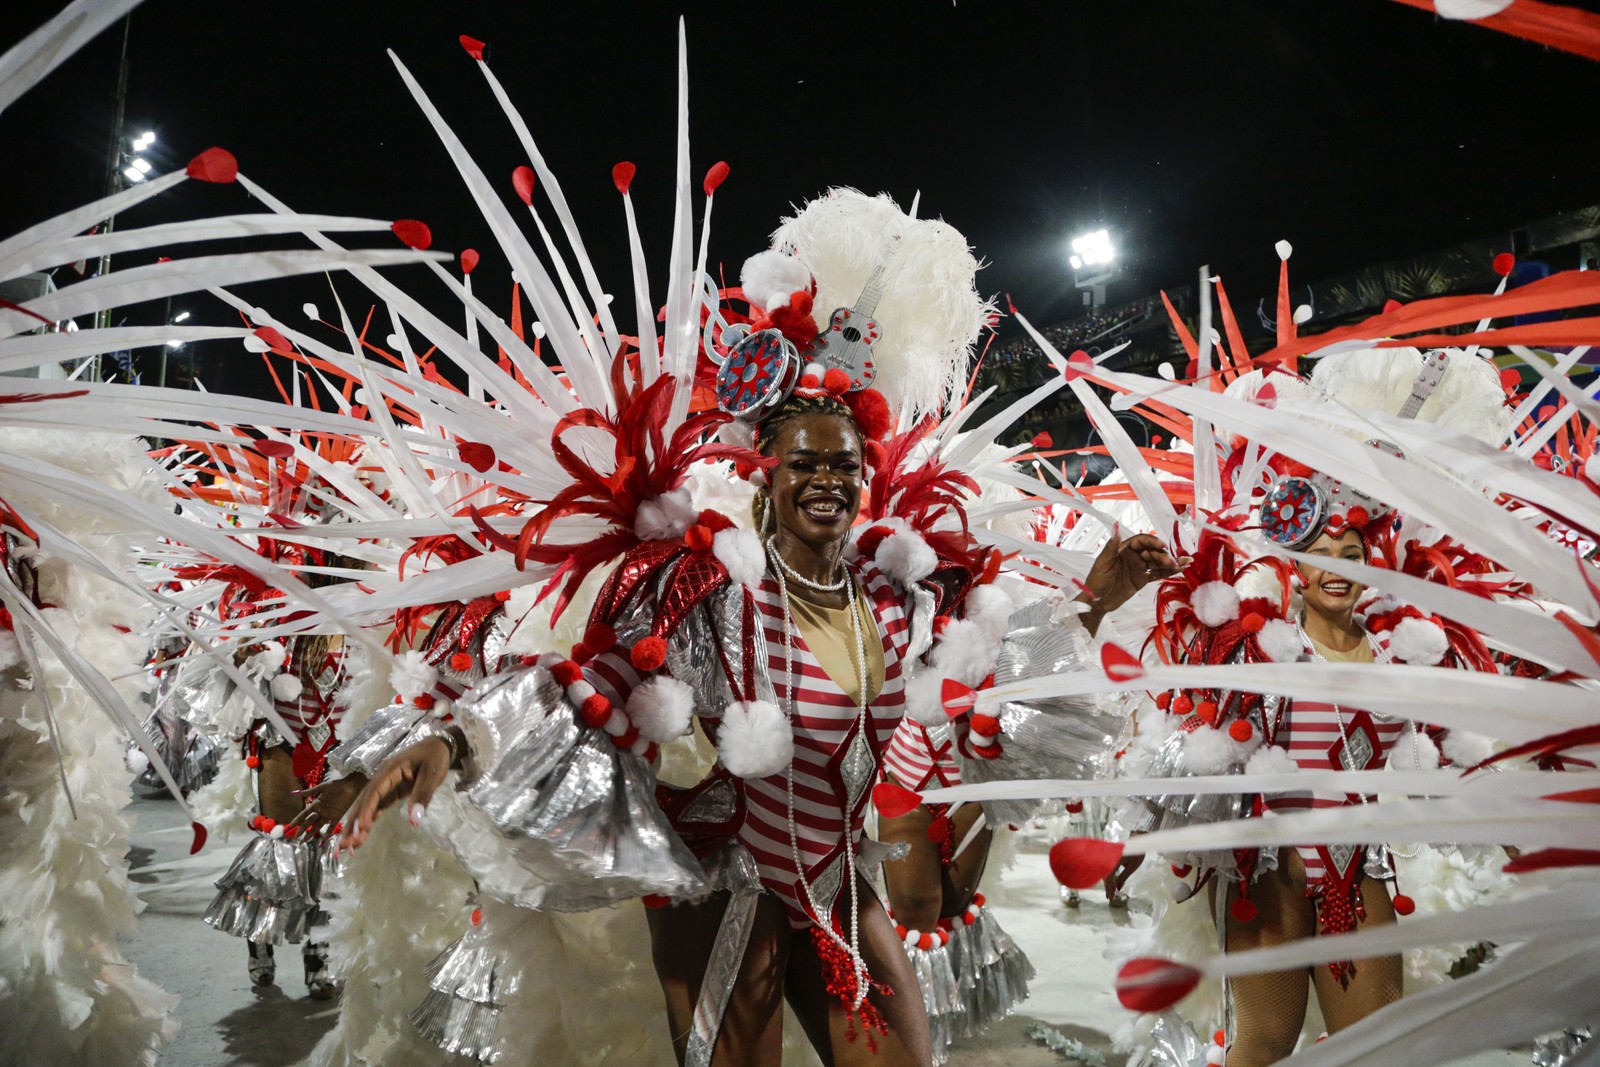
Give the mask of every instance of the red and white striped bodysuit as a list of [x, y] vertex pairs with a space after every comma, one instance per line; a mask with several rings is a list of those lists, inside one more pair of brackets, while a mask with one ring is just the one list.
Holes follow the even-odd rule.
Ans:
[[[820, 664], [798, 631], [793, 635], [793, 677], [788, 674], [787, 638], [778, 584], [769, 574], [753, 597], [766, 646], [766, 667], [781, 709], [792, 718], [795, 841], [817, 904], [825, 909], [843, 897], [843, 848], [859, 840], [873, 784], [877, 781], [885, 748], [904, 714], [903, 656], [911, 640], [904, 593], [880, 571], [853, 570], [872, 615], [862, 619], [865, 639], [881, 642], [884, 671], [882, 688], [868, 705], [865, 737], [859, 741], [859, 708], [855, 700]], [[796, 869], [787, 818], [788, 783], [785, 771], [758, 780], [731, 777], [719, 764], [706, 781], [725, 780], [739, 793], [742, 816], [728, 830], [756, 861], [762, 885], [787, 904], [792, 925], [802, 929], [814, 919]], [[598, 690], [619, 705], [642, 679], [622, 650], [596, 657], [585, 665], [585, 675]], [[683, 837], [702, 855], [710, 851], [701, 826], [682, 826]], [[699, 706], [708, 735], [715, 741], [722, 708]]]

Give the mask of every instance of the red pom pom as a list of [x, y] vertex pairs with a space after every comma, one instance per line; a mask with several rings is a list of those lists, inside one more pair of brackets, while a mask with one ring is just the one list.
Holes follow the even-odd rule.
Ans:
[[1052, 846], [1049, 852], [1049, 864], [1053, 874], [1061, 884], [1073, 889], [1086, 889], [1099, 884], [1115, 870], [1123, 855], [1123, 844], [1092, 838], [1065, 838]]
[[883, 466], [887, 458], [885, 448], [877, 441], [867, 441], [864, 448], [864, 460], [867, 467], [873, 469], [878, 469]]
[[821, 389], [821, 381], [813, 374], [803, 374], [798, 383], [798, 388], [802, 390], [815, 391]]
[[881, 439], [887, 436], [892, 426], [892, 418], [888, 404], [883, 395], [877, 389], [867, 388], [854, 393], [847, 394], [844, 399], [851, 410], [855, 423], [867, 440]]
[[261, 815], [260, 819], [259, 828], [261, 831], [270, 834], [276, 828], [277, 824], [275, 820]]
[[1234, 740], [1241, 743], [1247, 742], [1253, 737], [1254, 731], [1252, 724], [1245, 720], [1235, 720], [1228, 728], [1229, 735]]
[[474, 909], [470, 918], [471, 924], [474, 926], [480, 925], [482, 921], [483, 915], [481, 907]]
[[1173, 712], [1179, 716], [1188, 716], [1194, 709], [1194, 700], [1186, 693], [1180, 693], [1173, 702], [1172, 707]]
[[873, 790], [873, 801], [881, 817], [898, 818], [908, 813], [922, 803], [921, 794], [892, 781], [885, 781], [876, 785]]
[[1356, 527], [1364, 527], [1370, 520], [1370, 514], [1364, 507], [1356, 506], [1349, 509], [1346, 514], [1346, 520], [1348, 525]]
[[456, 652], [450, 656], [448, 663], [450, 668], [455, 671], [464, 673], [470, 671], [474, 665], [474, 658], [468, 652]]
[[571, 660], [581, 665], [592, 659], [594, 654], [590, 647], [584, 641], [580, 640], [572, 646], [570, 653]]
[[974, 713], [971, 718], [970, 725], [972, 732], [982, 737], [987, 738], [993, 737], [999, 733], [1001, 728], [1001, 723], [996, 717], [982, 713]]
[[624, 732], [620, 735], [616, 736], [615, 743], [618, 748], [625, 749], [631, 749], [638, 740], [640, 736], [639, 732], [636, 726], [630, 724]]
[[1240, 621], [1240, 629], [1247, 634], [1259, 633], [1264, 628], [1265, 620], [1259, 613], [1252, 612], [1246, 614]]
[[584, 633], [583, 642], [596, 654], [602, 654], [615, 647], [617, 640], [616, 634], [613, 628], [601, 622], [594, 622], [589, 625]]
[[537, 177], [531, 167], [523, 165], [515, 168], [512, 177], [513, 186], [517, 195], [525, 205], [531, 205]]
[[1258, 909], [1254, 903], [1247, 899], [1240, 898], [1233, 901], [1230, 907], [1230, 913], [1235, 922], [1243, 924], [1252, 922], [1257, 917]]
[[469, 248], [463, 250], [459, 255], [459, 262], [463, 274], [471, 275], [480, 261], [480, 254], [474, 249]]
[[1495, 256], [1493, 260], [1493, 268], [1497, 274], [1503, 277], [1507, 276], [1514, 270], [1516, 262], [1514, 255], [1510, 253], [1502, 253]]
[[252, 754], [245, 759], [246, 766], [252, 770], [260, 767], [260, 758], [256, 755]]
[[236, 158], [228, 151], [219, 147], [213, 147], [194, 157], [188, 164], [185, 171], [188, 177], [196, 180], [220, 184], [233, 183], [237, 179], [238, 167]]
[[870, 559], [874, 557], [883, 540], [894, 532], [890, 526], [876, 525], [869, 528], [858, 537], [856, 542], [858, 550], [863, 557]]
[[932, 948], [933, 944], [933, 938], [931, 934], [927, 933], [922, 933], [917, 942], [917, 947], [921, 950], [926, 951]]
[[1082, 813], [1084, 809], [1084, 803], [1080, 800], [1067, 800], [1064, 805], [1066, 811], [1071, 814], [1078, 814]]
[[1155, 703], [1158, 709], [1165, 711], [1171, 706], [1173, 696], [1171, 691], [1164, 691], [1156, 696]]
[[729, 174], [730, 169], [727, 161], [718, 161], [708, 170], [703, 181], [703, 190], [706, 196], [712, 196]]
[[570, 687], [582, 678], [581, 665], [571, 660], [562, 660], [549, 669], [554, 680], [564, 688]]
[[473, 60], [483, 61], [486, 43], [466, 35], [460, 35], [459, 42]]
[[822, 380], [822, 387], [835, 396], [843, 396], [849, 389], [852, 383], [848, 373], [840, 368], [835, 367], [827, 369]]
[[1213, 1042], [1219, 1046], [1226, 1046], [1226, 1032], [1222, 1029], [1217, 1029], [1213, 1035]]
[[633, 666], [638, 670], [647, 672], [659, 669], [665, 661], [666, 643], [664, 639], [653, 634], [640, 640], [631, 650], [630, 659]]
[[436, 696], [432, 693], [423, 692], [413, 699], [413, 705], [418, 708], [424, 710], [430, 710], [436, 705]]
[[975, 892], [972, 901], [972, 906], [982, 909], [986, 904], [986, 897], [981, 892]]
[[970, 912], [966, 912], [961, 915], [961, 920], [964, 926], [971, 926], [976, 920], [976, 915]]
[[895, 927], [897, 935], [897, 937], [903, 941], [908, 932], [908, 928], [901, 924], [897, 923]]
[[708, 509], [700, 512], [697, 518], [697, 523], [705, 527], [714, 534], [730, 529], [735, 528], [736, 524], [724, 514], [714, 510]]
[[419, 250], [426, 250], [431, 246], [432, 240], [431, 231], [427, 225], [417, 220], [403, 219], [395, 221], [391, 226], [391, 230], [406, 246]]
[[1119, 1002], [1128, 1009], [1143, 1013], [1156, 1013], [1172, 1006], [1194, 989], [1203, 975], [1195, 968], [1178, 962], [1155, 958], [1140, 958], [1128, 962], [1119, 970], [1116, 980], [1116, 990]]
[[944, 630], [949, 624], [952, 621], [948, 615], [936, 615], [932, 623], [933, 635], [936, 639], [942, 636]]
[[1219, 710], [1215, 701], [1207, 699], [1200, 702], [1196, 709], [1197, 713], [1201, 720], [1209, 726], [1216, 726]]
[[601, 728], [610, 717], [612, 709], [611, 701], [602, 694], [595, 693], [585, 699], [579, 710], [581, 716], [587, 725], [596, 728]]
[[624, 161], [614, 165], [612, 173], [614, 184], [619, 193], [626, 195], [628, 193], [636, 173], [636, 165], [630, 162]]
[[1393, 899], [1392, 904], [1396, 913], [1402, 916], [1407, 916], [1412, 914], [1415, 910], [1416, 905], [1413, 899], [1406, 895], [1402, 894], [1396, 894]]
[[702, 525], [697, 524], [690, 527], [686, 533], [684, 539], [685, 544], [693, 551], [702, 553], [711, 551], [713, 543], [713, 534], [708, 528]]

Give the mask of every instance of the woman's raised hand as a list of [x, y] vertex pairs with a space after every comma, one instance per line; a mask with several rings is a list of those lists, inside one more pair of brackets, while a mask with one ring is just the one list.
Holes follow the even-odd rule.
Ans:
[[440, 737], [430, 737], [403, 749], [385, 762], [358, 795], [348, 814], [340, 841], [340, 848], [352, 850], [364, 843], [378, 814], [402, 798], [410, 797], [408, 816], [413, 826], [419, 824], [425, 809], [450, 768], [452, 758], [451, 747]]
[[1093, 633], [1102, 617], [1119, 607], [1150, 582], [1176, 575], [1189, 560], [1174, 559], [1159, 538], [1151, 534], [1138, 534], [1123, 540], [1120, 529], [1115, 531], [1094, 562], [1084, 584], [1084, 592], [1076, 599], [1089, 605], [1084, 617], [1085, 624]]

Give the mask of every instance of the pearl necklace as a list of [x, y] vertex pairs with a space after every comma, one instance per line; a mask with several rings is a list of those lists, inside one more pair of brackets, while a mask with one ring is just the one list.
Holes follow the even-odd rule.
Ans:
[[[843, 854], [850, 901], [850, 928], [848, 941], [834, 930], [831, 923], [817, 925], [832, 942], [848, 954], [856, 982], [856, 992], [852, 1010], [860, 1009], [868, 988], [868, 968], [860, 951], [858, 890], [849, 810], [841, 803], [841, 814], [844, 824]], [[854, 581], [849, 571], [831, 588], [812, 583], [795, 573], [778, 553], [772, 538], [765, 545], [778, 585], [785, 632], [785, 667], [791, 724], [798, 716], [798, 702], [794, 671], [794, 636], [796, 628], [791, 611], [786, 576], [792, 576], [802, 585], [819, 591], [841, 592]], [[814, 917], [820, 917], [821, 913], [803, 863], [794, 811], [794, 766], [792, 756], [786, 774], [786, 820], [791, 856], [799, 884]], [[858, 680], [857, 725], [859, 734], [864, 737], [867, 729], [868, 685], [865, 644], [857, 597], [852, 589], [848, 601]]]
[[[830, 583], [815, 582], [799, 574], [776, 550], [774, 543], [776, 538], [769, 538], [766, 546], [779, 571], [789, 579], [804, 588], [823, 593], [839, 593], [845, 591], [851, 580], [848, 570], [840, 566], [841, 576], [837, 581]], [[780, 576], [780, 587], [784, 584]]]

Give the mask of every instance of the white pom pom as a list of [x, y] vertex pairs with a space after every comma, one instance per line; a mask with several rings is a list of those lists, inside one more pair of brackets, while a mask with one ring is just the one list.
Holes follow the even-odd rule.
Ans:
[[1273, 746], [1263, 745], [1250, 755], [1245, 765], [1245, 772], [1251, 774], [1271, 774], [1295, 772], [1299, 770], [1298, 765], [1284, 748]]
[[1206, 1063], [1212, 1067], [1221, 1067], [1225, 1062], [1225, 1050], [1219, 1046], [1212, 1044], [1207, 1049], [1205, 1057]]
[[908, 530], [889, 535], [881, 542], [874, 557], [874, 563], [881, 571], [905, 585], [910, 585], [931, 574], [937, 563], [937, 557], [920, 535]]
[[1491, 756], [1494, 752], [1493, 740], [1485, 736], [1452, 728], [1444, 733], [1439, 747], [1445, 758], [1455, 765], [1462, 767], [1475, 766]]
[[279, 641], [269, 641], [262, 644], [259, 649], [249, 657], [248, 664], [252, 671], [271, 673], [280, 670], [287, 660], [287, 647]]
[[1270, 659], [1276, 662], [1295, 662], [1304, 654], [1304, 645], [1296, 626], [1284, 620], [1272, 619], [1266, 621], [1257, 638], [1262, 652]]
[[787, 767], [793, 757], [793, 732], [788, 719], [776, 705], [765, 701], [731, 703], [726, 710], [717, 733], [717, 750], [721, 762], [731, 773], [744, 778], [761, 778], [775, 774]]
[[124, 763], [128, 771], [136, 776], [145, 772], [150, 767], [150, 760], [142, 750], [136, 747], [130, 747], [125, 754]]
[[1011, 616], [1015, 609], [1014, 601], [1006, 591], [992, 583], [974, 587], [964, 600], [964, 618], [975, 622], [993, 637], [998, 638], [1008, 631]]
[[1203, 583], [1195, 589], [1191, 601], [1196, 616], [1204, 626], [1212, 628], [1219, 627], [1239, 617], [1241, 599], [1237, 590], [1227, 582], [1214, 580]]
[[1437, 746], [1426, 732], [1413, 723], [1410, 728], [1410, 744], [1403, 739], [1391, 749], [1391, 762], [1396, 768], [1406, 770], [1414, 769], [1429, 770], [1437, 769], [1441, 762], [1441, 755]]
[[949, 720], [942, 703], [942, 686], [943, 678], [937, 670], [920, 671], [905, 683], [905, 709], [908, 716], [925, 727], [934, 727]]
[[1388, 636], [1388, 648], [1395, 658], [1407, 664], [1431, 666], [1439, 664], [1449, 649], [1448, 639], [1442, 627], [1430, 620], [1413, 616], [1406, 616], [1397, 623]]
[[958, 619], [947, 623], [932, 650], [930, 660], [941, 675], [975, 686], [993, 671], [999, 649], [999, 638], [990, 635], [977, 621]]
[[273, 697], [278, 700], [287, 702], [297, 700], [303, 692], [303, 684], [297, 676], [291, 673], [280, 673], [272, 679], [270, 686]]
[[1198, 775], [1222, 773], [1230, 769], [1236, 758], [1235, 742], [1223, 731], [1204, 726], [1187, 735], [1183, 743], [1182, 758], [1185, 769], [1190, 773]]
[[1275, 243], [1275, 250], [1280, 260], [1287, 260], [1292, 255], [1292, 246], [1287, 240], [1280, 240]]
[[694, 522], [696, 515], [688, 491], [678, 489], [641, 503], [636, 516], [634, 531], [642, 540], [661, 540], [681, 537]]
[[279, 840], [284, 838], [286, 834], [286, 826], [280, 823], [274, 826], [272, 830], [268, 832], [269, 837], [275, 840]]
[[666, 675], [656, 675], [634, 689], [626, 702], [626, 716], [647, 740], [660, 744], [665, 744], [690, 732], [694, 707], [694, 692], [686, 683]]
[[21, 663], [22, 659], [19, 643], [14, 633], [8, 629], [0, 629], [0, 670], [7, 670]]
[[788, 303], [792, 293], [801, 290], [810, 290], [811, 275], [805, 264], [796, 256], [770, 250], [757, 253], [745, 260], [740, 273], [741, 287], [748, 302], [753, 306], [769, 311]]
[[759, 539], [753, 532], [731, 527], [718, 532], [713, 538], [713, 556], [726, 567], [731, 579], [754, 591], [766, 573], [767, 560]]
[[432, 690], [438, 678], [437, 669], [428, 663], [424, 654], [418, 651], [407, 651], [395, 656], [388, 677], [389, 685], [408, 703], [423, 694]]

